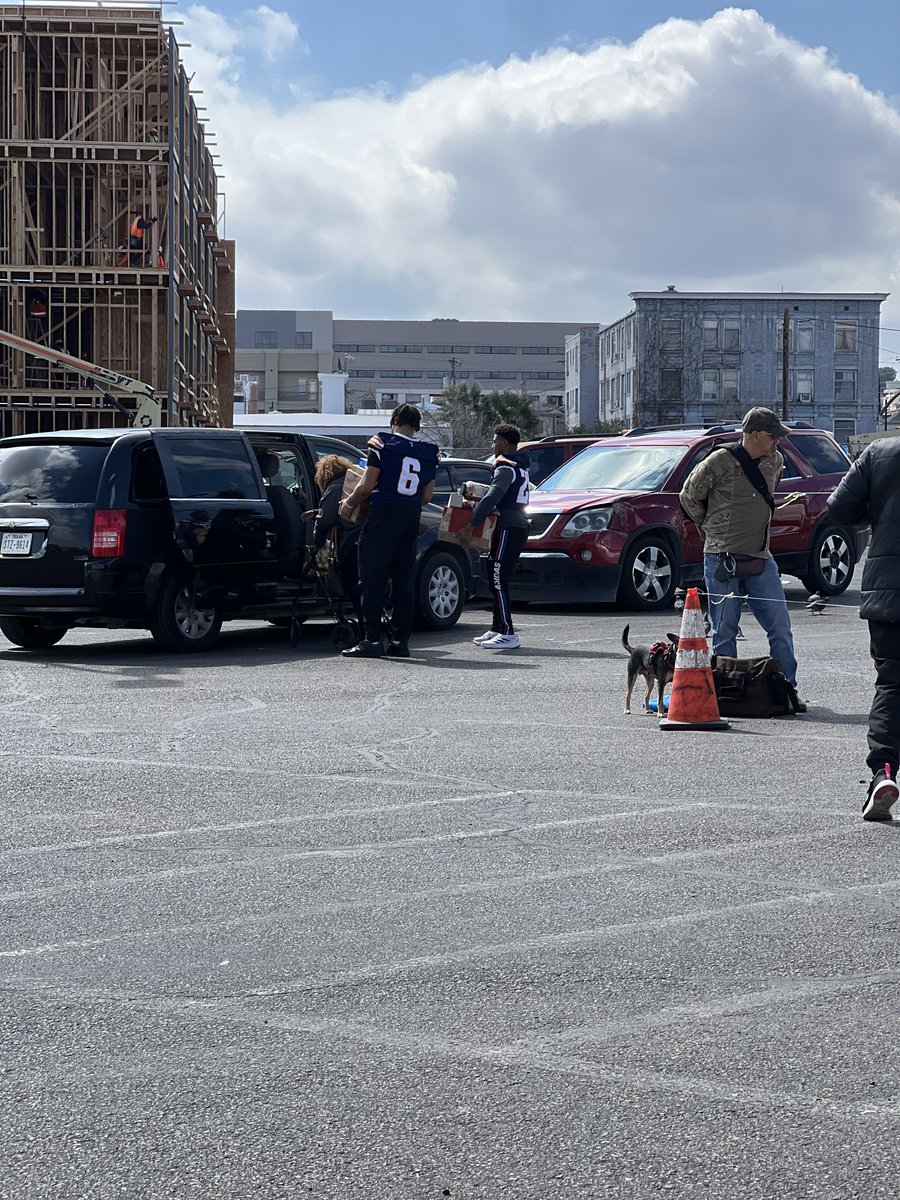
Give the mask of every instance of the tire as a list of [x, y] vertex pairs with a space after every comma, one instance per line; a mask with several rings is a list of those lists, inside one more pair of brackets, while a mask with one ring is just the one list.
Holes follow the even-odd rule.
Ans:
[[808, 572], [800, 578], [807, 590], [822, 595], [838, 595], [849, 587], [856, 564], [856, 553], [855, 538], [841, 527], [828, 526], [817, 529], [811, 545]]
[[359, 633], [357, 624], [353, 622], [344, 621], [336, 625], [332, 633], [332, 644], [337, 650], [341, 651], [347, 649], [356, 644], [359, 639]]
[[151, 632], [153, 637], [163, 648], [183, 653], [201, 652], [211, 647], [218, 637], [222, 623], [222, 615], [213, 604], [199, 609], [195, 603], [193, 583], [184, 574], [173, 574], [163, 581], [158, 597]]
[[650, 535], [638, 539], [629, 550], [623, 562], [617, 597], [618, 604], [624, 608], [635, 611], [655, 611], [671, 607], [676, 589], [678, 574], [676, 555], [665, 537]]
[[34, 618], [6, 616], [0, 618], [0, 631], [10, 642], [23, 648], [32, 649], [48, 648], [58, 643], [69, 630], [67, 626], [46, 627]]
[[452, 554], [442, 551], [429, 554], [420, 567], [416, 582], [415, 609], [417, 624], [421, 627], [434, 630], [449, 629], [457, 623], [463, 610], [465, 602], [465, 579], [462, 567]]

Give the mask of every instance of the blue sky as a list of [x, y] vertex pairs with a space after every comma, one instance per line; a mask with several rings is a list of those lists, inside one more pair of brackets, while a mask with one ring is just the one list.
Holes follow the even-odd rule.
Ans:
[[609, 323], [629, 310], [628, 292], [675, 284], [682, 290], [891, 292], [884, 311], [883, 362], [900, 359], [900, 225], [900, 85], [896, 81], [900, 1], [783, 0], [749, 6], [609, 0], [457, 0], [451, 4], [249, 0], [184, 1], [171, 15], [185, 22], [176, 32], [221, 153], [226, 235], [236, 239], [238, 307], [329, 308], [342, 317], [509, 319]]
[[[308, 78], [317, 96], [324, 98], [346, 89], [367, 88], [383, 81], [396, 90], [403, 90], [417, 77], [443, 74], [466, 63], [486, 61], [497, 67], [513, 54], [526, 58], [560, 43], [576, 49], [609, 38], [629, 43], [649, 27], [673, 16], [705, 20], [727, 5], [705, 2], [666, 3], [655, 0], [455, 0], [451, 3], [430, 3], [426, 0], [292, 0], [280, 4], [273, 0], [268, 7], [291, 14], [309, 51]], [[859, 75], [869, 88], [891, 94], [900, 93], [900, 2], [896, 0], [865, 0], [860, 5], [841, 0], [780, 0], [747, 5], [791, 37], [811, 46], [823, 45], [844, 70]], [[231, 0], [209, 6], [234, 17], [249, 6]]]

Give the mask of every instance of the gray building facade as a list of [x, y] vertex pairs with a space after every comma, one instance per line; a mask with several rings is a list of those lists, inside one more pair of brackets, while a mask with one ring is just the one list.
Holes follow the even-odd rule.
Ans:
[[786, 311], [788, 323], [788, 416], [833, 431], [841, 443], [854, 434], [873, 431], [878, 420], [878, 376], [880, 309], [887, 293], [680, 293], [672, 287], [661, 292], [632, 292], [633, 311], [604, 329], [600, 341], [600, 419], [621, 421], [624, 426], [687, 423], [705, 424], [737, 420], [751, 405], [765, 405], [782, 414], [783, 324]]
[[600, 420], [599, 405], [599, 342], [602, 328], [597, 325], [583, 327], [576, 333], [566, 339], [565, 348], [565, 424], [567, 429], [596, 424]]
[[562, 409], [565, 378], [565, 337], [580, 330], [579, 323], [461, 321], [452, 318], [414, 321], [334, 319], [328, 310], [273, 311], [244, 309], [237, 314], [235, 369], [239, 386], [257, 384], [259, 411], [318, 411], [317, 374], [336, 371], [346, 373], [347, 412], [394, 405], [404, 401], [419, 403], [440, 392], [449, 382], [478, 383], [484, 391], [512, 389], [526, 392], [543, 406]]

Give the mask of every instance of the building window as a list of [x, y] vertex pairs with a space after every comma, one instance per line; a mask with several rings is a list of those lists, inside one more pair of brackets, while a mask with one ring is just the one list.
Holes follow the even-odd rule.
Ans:
[[723, 373], [722, 398], [726, 411], [730, 409], [736, 413], [740, 398], [739, 378], [740, 372], [736, 369], [725, 369]]
[[466, 354], [470, 352], [470, 346], [466, 345], [428, 345], [425, 350], [431, 354], [457, 354], [464, 353]]
[[835, 337], [834, 346], [835, 352], [857, 352], [857, 322], [842, 320], [835, 320]]
[[798, 352], [809, 353], [814, 352], [815, 344], [815, 322], [811, 319], [795, 319], [792, 324], [796, 332], [796, 341], [794, 347]]
[[335, 353], [354, 353], [358, 352], [365, 353], [374, 353], [375, 349], [375, 344], [369, 344], [335, 343], [333, 349]]
[[422, 372], [415, 370], [380, 370], [379, 377], [383, 379], [406, 378], [411, 378], [418, 379], [422, 378]]
[[794, 371], [795, 384], [794, 387], [794, 395], [797, 402], [803, 404], [812, 404], [814, 397], [813, 389], [814, 373], [812, 369], [804, 369]]
[[625, 384], [626, 396], [631, 396], [632, 388], [632, 379], [633, 371], [628, 371], [625, 376]]
[[702, 371], [702, 404], [717, 406], [719, 401], [719, 370], [707, 370]]
[[380, 345], [379, 350], [383, 353], [395, 353], [399, 354], [410, 353], [422, 353], [422, 346], [408, 345]]
[[719, 322], [717, 317], [705, 317], [703, 320], [703, 350], [717, 350], [719, 347]]
[[669, 368], [660, 370], [660, 399], [664, 402], [681, 402], [682, 396], [682, 368]]
[[632, 342], [632, 321], [628, 321], [626, 325], [626, 348], [631, 348]]
[[680, 352], [682, 348], [682, 319], [678, 318], [662, 318], [661, 323], [661, 350], [669, 352]]
[[834, 375], [834, 404], [842, 404], [855, 405], [856, 399], [856, 371], [835, 370]]
[[739, 318], [725, 318], [723, 322], [723, 350], [727, 353], [736, 353], [740, 351], [740, 339], [741, 323]]
[[347, 372], [350, 378], [375, 378], [375, 371], [367, 369], [358, 369]]
[[560, 354], [564, 353], [562, 348], [543, 346], [524, 346], [520, 349], [523, 354], [543, 355]]
[[514, 346], [480, 346], [476, 345], [473, 350], [477, 354], [505, 354], [514, 355], [518, 353], [518, 348]]
[[278, 335], [276, 331], [259, 330], [255, 332], [255, 348], [259, 348], [270, 349], [278, 347]]
[[296, 334], [295, 348], [307, 349], [312, 348], [312, 332], [301, 332], [299, 330]]

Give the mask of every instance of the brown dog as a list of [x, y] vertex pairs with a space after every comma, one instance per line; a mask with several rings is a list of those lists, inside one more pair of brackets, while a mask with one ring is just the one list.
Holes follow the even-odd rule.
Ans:
[[655, 682], [657, 689], [657, 714], [661, 719], [664, 715], [663, 698], [665, 687], [673, 679], [678, 641], [678, 634], [667, 633], [668, 642], [658, 642], [650, 646], [631, 647], [628, 641], [630, 625], [625, 625], [622, 637], [622, 643], [629, 656], [627, 671], [627, 688], [624, 710], [625, 714], [630, 714], [632, 694], [638, 677], [642, 677], [646, 685], [646, 693], [643, 703], [643, 709], [646, 714], [650, 714], [649, 702]]

